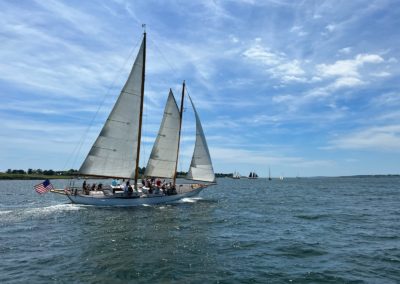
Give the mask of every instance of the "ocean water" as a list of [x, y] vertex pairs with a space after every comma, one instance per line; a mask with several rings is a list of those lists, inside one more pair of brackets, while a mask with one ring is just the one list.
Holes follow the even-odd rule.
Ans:
[[[70, 204], [66, 197], [49, 193], [40, 197], [31, 187], [39, 181], [0, 181], [0, 283], [400, 283], [400, 178], [387, 178], [308, 178], [277, 180], [218, 179], [218, 184], [203, 191], [198, 197], [184, 200], [173, 205], [146, 206], [134, 208], [100, 208]], [[68, 183], [64, 180], [54, 180], [53, 184], [62, 187]]]

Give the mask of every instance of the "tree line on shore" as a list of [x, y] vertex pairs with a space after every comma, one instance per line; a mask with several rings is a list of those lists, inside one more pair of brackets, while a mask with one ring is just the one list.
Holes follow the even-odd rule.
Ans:
[[[65, 176], [75, 176], [79, 175], [79, 174], [78, 170], [74, 169], [70, 169], [65, 171], [49, 169], [48, 170], [38, 169], [33, 169], [29, 168], [28, 170], [18, 169], [9, 169], [0, 175], [3, 176], [7, 176], [11, 177], [15, 176], [19, 176], [19, 177], [24, 175], [29, 177], [30, 176]], [[216, 177], [230, 177], [233, 175], [231, 174], [215, 173]], [[181, 171], [176, 173], [178, 177], [182, 177], [186, 176], [187, 172], [185, 172]], [[145, 170], [145, 167], [139, 167], [139, 173], [140, 175], [144, 174]]]
[[22, 169], [9, 169], [4, 173], [9, 174], [17, 174], [36, 175], [50, 175], [48, 176], [57, 175], [61, 175], [72, 176], [77, 174], [79, 172], [76, 170], [72, 169], [65, 171], [58, 171], [50, 169], [48, 170], [36, 169], [32, 169], [30, 168], [26, 171]]

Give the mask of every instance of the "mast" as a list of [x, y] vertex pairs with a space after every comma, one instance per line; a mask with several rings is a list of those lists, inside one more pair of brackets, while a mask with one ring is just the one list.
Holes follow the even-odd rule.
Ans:
[[173, 185], [175, 188], [176, 183], [177, 173], [178, 162], [179, 154], [179, 150], [181, 133], [182, 119], [183, 115], [184, 97], [185, 83], [185, 79], [183, 82], [181, 99], [180, 112], [180, 117], [179, 130], [178, 141], [177, 156], [175, 168], [175, 172], [173, 180]]
[[134, 188], [137, 189], [137, 184], [139, 172], [140, 149], [141, 144], [141, 140], [142, 120], [143, 113], [144, 97], [144, 89], [145, 77], [146, 47], [146, 31], [144, 31], [143, 36], [144, 36], [143, 41], [143, 62], [142, 71], [141, 100], [140, 108], [139, 121], [138, 139], [136, 161], [135, 177], [134, 184]]

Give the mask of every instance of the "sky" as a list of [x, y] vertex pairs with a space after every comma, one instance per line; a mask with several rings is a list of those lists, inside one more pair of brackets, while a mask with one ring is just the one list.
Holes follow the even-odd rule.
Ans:
[[[79, 168], [107, 117], [128, 75], [143, 36], [142, 24], [146, 23], [147, 51], [143, 137], [140, 166], [145, 166], [160, 124], [169, 89], [173, 90], [179, 105], [182, 81], [186, 79], [187, 89], [195, 104], [201, 119], [216, 173], [239, 171], [243, 176], [254, 170], [260, 176], [267, 176], [270, 167], [272, 176], [334, 176], [368, 174], [400, 174], [400, 49], [400, 6], [398, 1], [379, 0], [363, 1], [291, 1], [287, 0], [165, 1], [92, 0], [88, 1], [9, 1], [0, 1], [0, 170], [33, 168], [63, 170]], [[186, 100], [179, 170], [187, 171], [191, 157], [195, 137], [193, 114]]]

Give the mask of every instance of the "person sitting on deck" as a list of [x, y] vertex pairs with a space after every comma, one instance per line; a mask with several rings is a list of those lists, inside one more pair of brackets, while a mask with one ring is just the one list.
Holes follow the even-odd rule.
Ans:
[[128, 189], [130, 185], [129, 181], [127, 181], [124, 188], [124, 194], [127, 194], [128, 193]]
[[95, 191], [96, 189], [96, 185], [97, 184], [93, 183], [90, 189], [91, 191]]
[[167, 193], [166, 189], [166, 185], [165, 180], [161, 187], [162, 193], [165, 194]]
[[85, 189], [84, 187], [83, 191], [85, 195], [89, 195], [90, 193], [90, 185], [88, 184], [86, 184]]
[[172, 186], [172, 192], [171, 190], [172, 193], [170, 194], [175, 195], [177, 194], [176, 187], [174, 186]]
[[83, 192], [86, 191], [87, 186], [86, 181], [85, 179], [82, 185], [82, 190]]
[[133, 189], [131, 185], [129, 183], [127, 192], [128, 196], [131, 196], [133, 193]]

